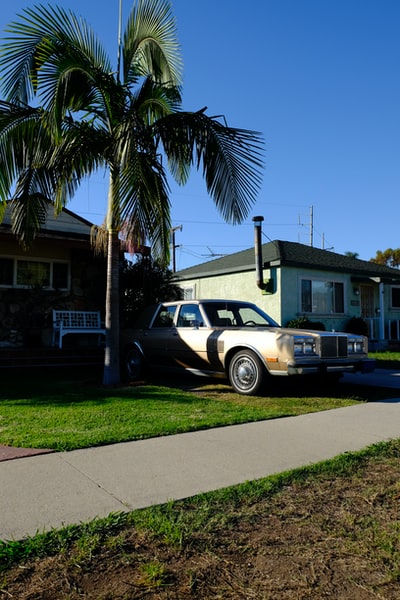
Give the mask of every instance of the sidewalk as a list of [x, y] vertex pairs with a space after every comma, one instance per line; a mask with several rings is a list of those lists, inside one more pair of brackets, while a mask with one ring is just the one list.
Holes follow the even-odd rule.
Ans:
[[145, 440], [63, 453], [41, 454], [0, 463], [0, 540], [17, 539], [53, 528], [106, 516], [111, 512], [128, 511], [237, 484], [334, 457], [346, 451], [355, 451], [377, 442], [400, 437], [400, 373], [379, 371], [370, 375], [345, 375], [362, 383], [379, 384], [399, 388], [399, 399], [363, 404], [317, 413]]

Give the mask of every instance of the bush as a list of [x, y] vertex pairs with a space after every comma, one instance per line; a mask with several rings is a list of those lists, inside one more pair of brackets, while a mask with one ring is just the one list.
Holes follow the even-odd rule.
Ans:
[[124, 327], [132, 327], [136, 319], [146, 306], [160, 302], [177, 300], [183, 298], [183, 291], [173, 280], [174, 274], [169, 269], [162, 266], [159, 262], [148, 257], [142, 257], [133, 262], [124, 260], [121, 266], [120, 279], [121, 325]]
[[314, 322], [303, 316], [304, 317], [299, 317], [295, 319], [290, 320], [286, 325], [286, 327], [298, 329], [307, 329], [312, 330], [325, 331], [326, 329], [325, 325], [321, 322]]
[[367, 336], [368, 334], [368, 328], [367, 324], [363, 318], [359, 317], [353, 317], [347, 322], [346, 326], [345, 331], [349, 333], [358, 334]]

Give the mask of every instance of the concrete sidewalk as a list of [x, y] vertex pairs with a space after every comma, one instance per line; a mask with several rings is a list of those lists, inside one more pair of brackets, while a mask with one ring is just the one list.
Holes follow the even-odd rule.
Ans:
[[[111, 512], [132, 510], [217, 489], [328, 459], [347, 451], [359, 450], [373, 443], [400, 437], [400, 390], [398, 399], [357, 405], [323, 412], [203, 431], [62, 453], [54, 453], [13, 460], [0, 463], [0, 540], [17, 539], [53, 528], [106, 516]], [[391, 381], [391, 387], [400, 387], [399, 374], [385, 372], [366, 376], [345, 376], [361, 383], [367, 383], [365, 377], [372, 377], [371, 384], [388, 385], [387, 380]]]

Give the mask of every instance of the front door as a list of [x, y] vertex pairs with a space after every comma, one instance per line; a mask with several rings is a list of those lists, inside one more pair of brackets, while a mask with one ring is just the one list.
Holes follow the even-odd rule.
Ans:
[[372, 285], [367, 285], [363, 284], [365, 285], [360, 285], [360, 290], [361, 312], [361, 318], [371, 318], [375, 317], [374, 302], [374, 289]]
[[361, 317], [367, 322], [369, 335], [369, 339], [379, 339], [378, 331], [378, 327], [379, 323], [375, 313], [374, 290], [374, 285], [362, 284], [360, 287], [360, 295], [361, 313]]

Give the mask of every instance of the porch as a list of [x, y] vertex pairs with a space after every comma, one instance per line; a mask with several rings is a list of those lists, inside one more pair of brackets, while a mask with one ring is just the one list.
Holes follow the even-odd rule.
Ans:
[[384, 323], [380, 316], [378, 317], [372, 317], [364, 318], [368, 328], [368, 334], [370, 349], [377, 349], [378, 347], [387, 346], [394, 344], [400, 344], [400, 319], [391, 319]]

